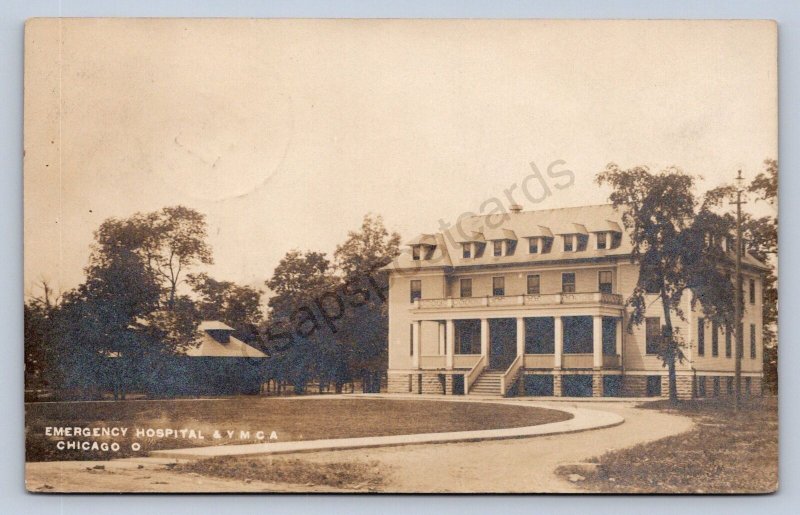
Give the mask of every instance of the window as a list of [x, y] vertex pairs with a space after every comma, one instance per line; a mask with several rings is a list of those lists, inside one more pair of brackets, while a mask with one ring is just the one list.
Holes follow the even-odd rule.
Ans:
[[750, 279], [749, 282], [749, 300], [750, 304], [755, 304], [756, 302], [756, 294], [755, 287], [756, 289], [756, 284], [754, 279]]
[[460, 297], [464, 298], [465, 297], [472, 297], [472, 279], [460, 279]]
[[463, 243], [462, 246], [462, 258], [467, 259], [471, 258], [472, 244], [470, 243]]
[[419, 245], [416, 245], [412, 246], [412, 256], [413, 260], [420, 260], [421, 250], [420, 246]]
[[662, 331], [659, 317], [646, 317], [646, 354], [657, 354], [661, 345]]
[[750, 377], [745, 377], [745, 393], [748, 397], [752, 395], [752, 378]]
[[575, 284], [575, 273], [562, 273], [562, 293], [573, 293], [576, 291]]
[[547, 237], [543, 237], [541, 241], [542, 245], [541, 253], [547, 253], [551, 252], [553, 242], [553, 238]]
[[755, 359], [756, 357], [756, 324], [750, 324], [750, 358]]
[[611, 294], [613, 289], [612, 278], [612, 271], [599, 271], [599, 292]]
[[611, 235], [611, 247], [612, 249], [617, 248], [621, 245], [622, 235], [621, 233], [617, 232], [612, 232]]
[[704, 356], [705, 352], [705, 321], [702, 317], [698, 319], [697, 330], [698, 352], [698, 356]]
[[495, 257], [502, 256], [502, 242], [503, 241], [497, 240], [493, 242], [493, 254]]
[[529, 238], [529, 253], [532, 254], [537, 254], [539, 251], [539, 238]]
[[726, 358], [730, 358], [732, 355], [732, 351], [731, 353], [732, 348], [731, 341], [732, 343], [731, 332], [731, 328], [726, 326], [725, 331], [725, 354]]
[[715, 397], [719, 397], [720, 395], [720, 377], [718, 376], [714, 376], [713, 379], [713, 396]]
[[413, 304], [414, 300], [421, 299], [421, 280], [410, 280], [410, 300]]
[[410, 324], [409, 342], [410, 348], [410, 356], [414, 356], [414, 324]]
[[564, 235], [563, 238], [564, 252], [572, 252], [574, 249], [574, 235]]
[[507, 240], [506, 245], [506, 255], [511, 256], [513, 256], [515, 252], [517, 244], [517, 241], [513, 240]]
[[719, 354], [719, 328], [717, 322], [712, 322], [712, 357], [717, 357]]
[[504, 277], [493, 277], [493, 296], [504, 296], [505, 289], [504, 288]]
[[706, 376], [699, 376], [698, 378], [697, 391], [697, 396], [702, 398], [707, 396], [706, 395]]
[[580, 235], [576, 235], [577, 241], [577, 251], [585, 251], [587, 247], [589, 238], [588, 235], [578, 234]]
[[607, 247], [607, 233], [603, 232], [601, 232], [596, 234], [597, 240], [597, 249], [606, 249]]
[[536, 274], [537, 275], [527, 275], [527, 291], [528, 295], [536, 295], [540, 294], [540, 275]]
[[734, 378], [730, 376], [726, 377], [726, 389], [728, 396], [733, 395], [734, 391]]

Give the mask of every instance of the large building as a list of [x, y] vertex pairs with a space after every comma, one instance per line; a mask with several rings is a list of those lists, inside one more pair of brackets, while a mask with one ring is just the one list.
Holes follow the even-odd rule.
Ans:
[[[389, 266], [389, 392], [402, 393], [583, 396], [659, 396], [668, 394], [667, 371], [656, 354], [663, 321], [663, 310], [656, 295], [649, 296], [645, 322], [628, 328], [630, 309], [624, 305], [637, 283], [639, 268], [631, 259], [632, 245], [622, 225], [621, 213], [609, 204], [527, 212], [514, 205], [509, 213], [467, 217], [440, 233], [420, 235], [408, 243], [409, 248]], [[681, 398], [729, 395], [733, 390], [735, 334], [707, 321], [688, 291], [684, 296], [684, 318], [670, 317], [684, 343], [685, 360], [677, 365], [677, 387]], [[747, 254], [743, 259], [743, 389], [752, 395], [760, 394], [762, 373], [762, 276], [765, 265]]]

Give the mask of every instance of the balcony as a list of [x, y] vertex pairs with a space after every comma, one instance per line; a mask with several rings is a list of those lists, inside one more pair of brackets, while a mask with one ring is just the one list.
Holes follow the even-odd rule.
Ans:
[[425, 299], [418, 299], [414, 301], [414, 308], [420, 310], [431, 310], [494, 307], [509, 307], [571, 305], [603, 305], [621, 307], [623, 303], [622, 295], [598, 292], [583, 292], [579, 293], [563, 293], [532, 295], [495, 296], [479, 297], [468, 297], [460, 298], [456, 297]]

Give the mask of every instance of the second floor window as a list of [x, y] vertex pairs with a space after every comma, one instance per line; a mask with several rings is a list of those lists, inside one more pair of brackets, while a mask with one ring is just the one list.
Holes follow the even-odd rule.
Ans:
[[575, 273], [562, 273], [562, 293], [573, 293], [576, 291], [575, 280]]
[[597, 233], [597, 249], [606, 249], [607, 247], [607, 233], [603, 232], [599, 232], [601, 233]]
[[540, 275], [536, 274], [537, 275], [527, 275], [527, 293], [530, 295], [540, 295]]
[[732, 357], [732, 331], [730, 327], [726, 327], [725, 334], [725, 356], [728, 358]]
[[712, 322], [712, 357], [717, 357], [719, 354], [719, 327], [716, 322]]
[[697, 327], [698, 355], [703, 357], [705, 353], [705, 321], [702, 317], [698, 319]]
[[460, 279], [460, 297], [464, 298], [465, 297], [472, 297], [472, 279]]
[[749, 300], [750, 304], [755, 304], [756, 302], [756, 287], [755, 280], [751, 279], [749, 281]]
[[646, 354], [657, 354], [660, 348], [662, 335], [661, 326], [659, 317], [646, 317], [645, 321], [646, 325]]
[[613, 292], [612, 275], [612, 271], [599, 271], [599, 292], [611, 294]]
[[493, 296], [504, 296], [505, 292], [504, 283], [504, 277], [493, 277]]
[[493, 256], [502, 256], [502, 245], [503, 241], [497, 240], [493, 242]]
[[750, 324], [750, 358], [756, 359], [756, 324]]
[[472, 252], [472, 244], [470, 243], [463, 243], [462, 246], [462, 257], [466, 259], [471, 258]]
[[531, 254], [535, 254], [539, 253], [539, 239], [537, 238], [529, 238], [529, 253]]
[[421, 284], [421, 280], [410, 280], [410, 300], [413, 304], [414, 300], [421, 299], [421, 292], [422, 288]]

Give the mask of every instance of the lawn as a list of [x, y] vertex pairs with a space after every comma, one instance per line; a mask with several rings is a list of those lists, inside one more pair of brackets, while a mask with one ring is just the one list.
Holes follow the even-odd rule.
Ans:
[[[572, 415], [559, 411], [521, 406], [481, 403], [355, 398], [351, 399], [234, 397], [225, 399], [54, 403], [26, 403], [27, 461], [79, 460], [108, 459], [145, 454], [149, 450], [197, 446], [251, 443], [262, 441], [255, 437], [260, 430], [266, 438], [274, 431], [279, 441], [287, 441], [459, 431], [518, 427], [542, 424], [570, 419]], [[82, 437], [46, 436], [46, 426], [65, 427], [127, 427], [126, 437]], [[118, 452], [75, 450], [57, 450], [57, 440], [116, 442], [121, 445]], [[188, 438], [134, 436], [136, 428], [165, 429], [189, 429], [202, 433], [204, 439]], [[141, 451], [130, 449], [133, 442], [141, 443]], [[212, 438], [216, 430], [222, 438]], [[250, 435], [241, 435], [239, 431], [248, 431]]]
[[[750, 400], [741, 411], [737, 412], [727, 403], [710, 401], [683, 401], [676, 409], [665, 400], [643, 405], [642, 409], [658, 409], [666, 412], [691, 416], [698, 426], [687, 434], [670, 437], [624, 450], [608, 453], [598, 458], [600, 466], [598, 472], [577, 483], [592, 491], [611, 493], [768, 493], [776, 490], [778, 483], [778, 418], [777, 401], [774, 396]], [[563, 466], [558, 472], [566, 477], [575, 471]]]

